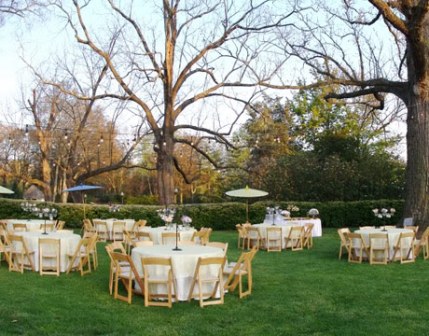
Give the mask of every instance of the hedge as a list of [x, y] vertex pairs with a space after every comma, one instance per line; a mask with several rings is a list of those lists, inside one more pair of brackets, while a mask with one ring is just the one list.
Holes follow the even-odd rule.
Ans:
[[[404, 200], [374, 200], [372, 201], [340, 202], [282, 202], [262, 201], [249, 204], [249, 218], [251, 223], [259, 223], [264, 220], [266, 207], [276, 205], [283, 209], [291, 205], [297, 206], [300, 210], [292, 213], [292, 217], [304, 217], [311, 208], [318, 208], [323, 227], [356, 227], [364, 225], [395, 225], [401, 220]], [[193, 219], [192, 225], [197, 228], [204, 226], [219, 230], [234, 230], [237, 223], [242, 223], [246, 221], [246, 203], [236, 202], [227, 203], [195, 204], [179, 205], [176, 217], [176, 221], [184, 213]], [[146, 205], [127, 205], [121, 206], [118, 212], [110, 213], [108, 205], [86, 204], [86, 217], [91, 218], [116, 218], [120, 219], [131, 218], [136, 220], [141, 219], [146, 219], [149, 225], [156, 227], [164, 224], [157, 214], [156, 210], [161, 208], [160, 206]], [[49, 203], [49, 205], [58, 209], [58, 218], [66, 222], [66, 227], [73, 228], [81, 228], [83, 216], [83, 204], [71, 204]], [[20, 205], [23, 200], [0, 199], [0, 219], [6, 219], [17, 218], [21, 219], [37, 218], [23, 211]], [[390, 219], [380, 219], [374, 216], [372, 208], [396, 208], [396, 214]]]

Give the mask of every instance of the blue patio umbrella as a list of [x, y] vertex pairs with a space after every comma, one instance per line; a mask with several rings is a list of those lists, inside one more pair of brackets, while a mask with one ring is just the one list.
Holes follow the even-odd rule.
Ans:
[[[80, 184], [73, 187], [68, 188], [62, 191], [65, 192], [80, 192], [82, 195], [82, 192], [92, 190], [98, 189], [102, 189], [103, 187], [101, 186]], [[84, 194], [82, 198], [83, 200], [83, 206], [84, 218], [86, 218], [85, 207], [85, 196]]]

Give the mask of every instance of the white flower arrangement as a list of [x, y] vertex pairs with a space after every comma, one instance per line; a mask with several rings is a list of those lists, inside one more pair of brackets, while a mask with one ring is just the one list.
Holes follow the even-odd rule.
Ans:
[[192, 218], [186, 215], [182, 215], [181, 220], [183, 224], [188, 224], [192, 223]]
[[167, 223], [171, 223], [173, 221], [176, 210], [177, 209], [168, 208], [158, 209], [157, 212], [158, 214], [163, 221]]

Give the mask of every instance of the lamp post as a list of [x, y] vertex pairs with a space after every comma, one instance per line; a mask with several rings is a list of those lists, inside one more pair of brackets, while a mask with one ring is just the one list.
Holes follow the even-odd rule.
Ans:
[[123, 206], [124, 203], [124, 192], [121, 192], [120, 194], [121, 198], [121, 202]]

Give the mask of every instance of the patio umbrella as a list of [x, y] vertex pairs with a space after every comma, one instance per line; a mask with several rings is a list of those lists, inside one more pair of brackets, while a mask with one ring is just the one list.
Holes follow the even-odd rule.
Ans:
[[0, 186], [0, 194], [12, 194], [15, 192], [11, 190], [2, 186]]
[[[79, 184], [79, 185], [63, 190], [63, 192], [80, 192], [82, 196], [82, 192], [92, 190], [104, 188], [102, 186], [92, 185]], [[84, 218], [86, 218], [85, 205], [85, 196], [84, 194], [82, 198], [83, 200], [83, 206]]]
[[251, 198], [255, 198], [267, 196], [268, 192], [256, 189], [250, 188], [247, 186], [244, 188], [228, 191], [225, 194], [232, 197], [243, 198], [247, 199], [246, 200], [246, 220], [248, 223], [249, 219], [249, 204], [248, 200]]

